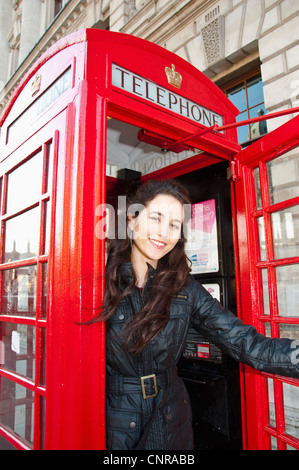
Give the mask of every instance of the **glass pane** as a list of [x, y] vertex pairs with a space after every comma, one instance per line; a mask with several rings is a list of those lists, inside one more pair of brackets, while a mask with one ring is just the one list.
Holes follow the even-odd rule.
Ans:
[[269, 322], [265, 323], [264, 324], [264, 332], [265, 336], [270, 338], [272, 337], [271, 330], [271, 323], [267, 323]]
[[[267, 112], [264, 104], [263, 103], [249, 109], [249, 117], [252, 118], [258, 117], [267, 114]], [[267, 132], [266, 121], [260, 121], [258, 124], [264, 128], [266, 129], [266, 133]]]
[[261, 217], [257, 219], [258, 227], [259, 239], [260, 255], [260, 259], [261, 261], [265, 261], [267, 259], [266, 250], [265, 228], [264, 223], [264, 219], [265, 218]]
[[0, 378], [0, 401], [1, 405], [0, 410], [0, 423], [12, 430], [19, 436], [24, 439], [29, 443], [33, 443], [33, 424], [34, 402], [34, 393], [26, 388], [3, 377]]
[[271, 217], [274, 245], [275, 259], [280, 259], [292, 257], [299, 256], [299, 245], [297, 240], [299, 239], [299, 206], [295, 206], [279, 212], [273, 213]]
[[7, 206], [6, 208], [8, 213], [18, 211], [38, 201], [41, 195], [42, 183], [42, 153], [40, 150], [36, 155], [28, 160], [13, 171], [8, 176], [7, 202]]
[[107, 158], [106, 173], [110, 176], [116, 177], [118, 171], [125, 168], [129, 168], [141, 172], [143, 175], [148, 174], [199, 154], [201, 152], [196, 149], [179, 151], [179, 149], [167, 152], [161, 152], [161, 148], [165, 143], [164, 137], [159, 138], [152, 140], [151, 136], [147, 142], [147, 137], [143, 140], [144, 136], [139, 135], [140, 128], [131, 125], [117, 120], [113, 118], [109, 118], [107, 125]]
[[[238, 140], [240, 142], [245, 142], [249, 140], [250, 138], [250, 130], [248, 125], [245, 125], [237, 128]], [[248, 119], [248, 115], [247, 111], [245, 111], [237, 116], [237, 120], [238, 122], [241, 121]]]
[[43, 263], [42, 266], [42, 283], [41, 302], [41, 319], [46, 319], [47, 315], [47, 263]]
[[5, 222], [5, 249], [4, 262], [9, 262], [17, 260], [29, 258], [37, 256], [39, 251], [40, 214], [39, 206], [34, 208]]
[[247, 104], [245, 87], [244, 83], [243, 83], [231, 89], [227, 92], [227, 95], [229, 99], [239, 110], [239, 111], [243, 111], [247, 109]]
[[35, 317], [36, 311], [36, 266], [28, 266], [25, 267], [10, 269], [3, 271], [3, 283], [4, 287], [3, 292], [2, 314], [5, 315]]
[[260, 76], [259, 76], [251, 78], [247, 82], [248, 106], [250, 108], [258, 104], [260, 104], [264, 102], [263, 86], [263, 83]]
[[264, 312], [264, 315], [270, 315], [269, 296], [268, 276], [268, 273], [266, 269], [263, 269], [262, 272], [263, 291]]
[[295, 386], [289, 384], [283, 383], [284, 410], [285, 412], [285, 432], [290, 435], [298, 439], [299, 439], [299, 388]]
[[46, 193], [50, 191], [52, 186], [53, 168], [53, 147], [52, 142], [49, 142], [46, 146], [46, 161], [45, 176], [45, 180], [44, 184], [43, 193]]
[[292, 447], [289, 445], [287, 445], [286, 448], [286, 450], [291, 450], [292, 451], [293, 450], [294, 451], [299, 449]]
[[273, 384], [273, 380], [271, 379], [267, 379], [268, 385], [268, 392], [269, 412], [269, 424], [274, 427], [276, 427], [276, 421], [275, 410], [274, 397]]
[[50, 232], [51, 212], [51, 206], [50, 201], [46, 201], [45, 203], [44, 201], [44, 221], [45, 225], [44, 230], [44, 239], [42, 248], [42, 252], [43, 254], [47, 254], [49, 253], [50, 239]]
[[5, 362], [3, 367], [28, 378], [34, 380], [35, 376], [35, 327], [26, 325], [2, 322], [2, 338], [5, 348]]
[[[295, 341], [299, 341], [299, 325], [291, 324], [280, 324], [279, 327], [280, 333], [280, 337], [283, 338], [287, 338], [291, 339]], [[297, 355], [297, 350], [295, 347], [294, 350], [296, 353]], [[297, 343], [296, 346], [297, 348]]]
[[41, 330], [41, 352], [40, 371], [40, 385], [45, 386], [46, 380], [46, 330], [47, 329], [43, 328]]
[[299, 196], [299, 156], [298, 147], [269, 162], [267, 166], [269, 185], [269, 195], [271, 204], [278, 203]]
[[45, 397], [40, 396], [40, 449], [43, 450], [44, 450], [45, 444], [45, 400], [46, 402]]
[[[256, 122], [250, 125], [251, 137], [253, 139], [257, 138], [267, 133], [268, 132], [267, 125], [267, 121], [259, 121], [261, 122]], [[266, 110], [264, 105], [262, 104], [250, 109], [249, 112], [249, 118], [253, 118], [265, 115], [266, 114]]]
[[275, 437], [271, 436], [271, 446], [272, 450], [277, 450], [277, 439]]
[[294, 265], [282, 266], [276, 268], [277, 291], [279, 315], [289, 317], [299, 317], [298, 304], [299, 306], [299, 265], [298, 264]]
[[258, 209], [262, 209], [261, 192], [260, 177], [260, 173], [259, 168], [257, 168], [253, 171], [253, 175], [255, 184], [256, 204], [256, 208]]

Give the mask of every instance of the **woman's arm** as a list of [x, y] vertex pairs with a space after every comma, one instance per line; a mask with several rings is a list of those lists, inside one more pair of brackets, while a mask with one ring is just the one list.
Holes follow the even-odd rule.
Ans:
[[268, 338], [258, 333], [254, 327], [250, 325], [246, 325], [238, 318], [226, 309], [203, 288], [199, 282], [193, 280], [194, 309], [192, 316], [192, 326], [222, 350], [237, 360], [254, 368], [261, 371], [299, 379], [299, 342], [291, 339], [286, 339]]

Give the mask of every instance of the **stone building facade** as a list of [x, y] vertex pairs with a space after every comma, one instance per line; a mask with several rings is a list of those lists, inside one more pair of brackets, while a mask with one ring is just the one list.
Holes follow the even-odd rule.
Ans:
[[[299, 105], [299, 37], [296, 33], [299, 29], [299, 0], [92, 0], [0, 0], [0, 112], [5, 105], [18, 82], [39, 56], [60, 38], [74, 31], [84, 28], [96, 28], [112, 30], [134, 35], [156, 43], [180, 55], [204, 73], [224, 91], [241, 110], [240, 119], [294, 107]], [[254, 129], [245, 131], [240, 138], [241, 142], [251, 141], [266, 131], [265, 128], [254, 133]], [[269, 131], [294, 116], [290, 115], [267, 122]], [[251, 107], [249, 101], [251, 92], [256, 95]]]

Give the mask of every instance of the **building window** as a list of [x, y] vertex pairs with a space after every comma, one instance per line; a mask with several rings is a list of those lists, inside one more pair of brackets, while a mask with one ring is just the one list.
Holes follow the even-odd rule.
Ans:
[[[260, 72], [253, 76], [247, 77], [231, 86], [228, 85], [224, 90], [227, 96], [234, 105], [239, 109], [240, 113], [237, 117], [238, 122], [262, 115], [267, 114], [264, 102], [263, 85]], [[238, 128], [238, 141], [243, 147], [267, 133], [267, 121], [262, 121], [244, 126]]]
[[60, 11], [62, 8], [62, 0], [55, 0], [54, 13], [54, 17], [56, 17], [56, 16]]

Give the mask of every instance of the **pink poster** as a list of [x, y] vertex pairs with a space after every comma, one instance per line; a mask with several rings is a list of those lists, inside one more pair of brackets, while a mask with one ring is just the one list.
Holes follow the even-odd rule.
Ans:
[[192, 274], [217, 272], [219, 270], [218, 247], [216, 213], [216, 207], [215, 200], [211, 199], [203, 202], [191, 205], [191, 220], [188, 227], [186, 249], [186, 253], [192, 264]]

